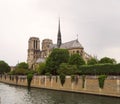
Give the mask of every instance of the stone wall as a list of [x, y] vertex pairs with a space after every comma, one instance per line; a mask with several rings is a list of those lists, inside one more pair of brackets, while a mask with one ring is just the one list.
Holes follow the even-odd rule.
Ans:
[[[103, 89], [100, 89], [99, 87], [98, 76], [86, 76], [85, 80], [85, 84], [83, 89], [82, 86], [82, 82], [83, 84], [82, 77], [83, 76], [76, 76], [76, 80], [75, 81], [71, 81], [71, 77], [70, 76], [66, 76], [66, 80], [64, 85], [62, 86], [60, 82], [59, 76], [34, 76], [34, 77], [31, 84], [32, 87], [43, 88], [51, 89], [56, 90], [68, 91], [84, 93], [99, 95], [111, 96], [120, 97], [120, 76], [108, 76], [106, 80], [105, 79], [105, 84]], [[27, 86], [27, 81], [26, 76], [17, 76], [19, 77], [13, 76], [3, 76], [1, 77], [0, 75], [0, 82], [2, 82], [10, 84], [18, 85]]]

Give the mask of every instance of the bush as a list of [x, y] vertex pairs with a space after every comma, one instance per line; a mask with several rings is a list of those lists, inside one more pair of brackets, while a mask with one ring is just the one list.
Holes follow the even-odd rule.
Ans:
[[21, 62], [17, 64], [16, 67], [16, 68], [23, 69], [28, 69], [28, 64], [24, 62]]
[[65, 74], [60, 74], [60, 80], [62, 87], [64, 85], [65, 81]]
[[30, 90], [32, 78], [33, 78], [33, 74], [29, 73], [28, 75], [27, 73], [27, 80], [28, 86], [28, 90]]
[[104, 87], [104, 82], [107, 77], [106, 75], [100, 75], [98, 78], [99, 82], [99, 86], [102, 90]]
[[87, 65], [81, 66], [80, 65], [79, 70], [81, 73], [78, 74], [92, 75], [105, 75], [103, 74], [108, 75], [120, 75], [120, 64], [98, 64], [94, 65]]
[[83, 75], [82, 76], [82, 88], [86, 87], [85, 86], [85, 77], [87, 76]]
[[58, 74], [72, 75], [76, 74], [78, 71], [77, 66], [75, 65], [70, 65], [66, 63], [62, 63], [59, 68], [58, 70]]
[[10, 73], [12, 74], [19, 75], [25, 75], [29, 72], [28, 71], [27, 69], [18, 69], [20, 68], [14, 70]]

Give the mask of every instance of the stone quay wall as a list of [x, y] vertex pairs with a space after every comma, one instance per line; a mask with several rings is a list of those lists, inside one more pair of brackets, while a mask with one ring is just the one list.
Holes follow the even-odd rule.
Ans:
[[[105, 79], [104, 88], [102, 89], [100, 89], [99, 86], [98, 76], [86, 76], [85, 78], [84, 89], [82, 86], [83, 83], [82, 76], [76, 76], [74, 81], [71, 80], [71, 76], [66, 76], [65, 84], [62, 86], [60, 81], [59, 76], [34, 76], [31, 84], [31, 87], [40, 88], [55, 90], [63, 91], [74, 92], [83, 93], [99, 95], [109, 96], [116, 97], [120, 97], [120, 76], [108, 76], [106, 80]], [[0, 75], [0, 82], [1, 82], [9, 84], [17, 85], [22, 86], [27, 86], [27, 80], [26, 76], [14, 76], [4, 75]]]

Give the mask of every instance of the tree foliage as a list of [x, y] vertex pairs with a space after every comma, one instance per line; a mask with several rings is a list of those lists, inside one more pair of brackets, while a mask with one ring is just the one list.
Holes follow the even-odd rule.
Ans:
[[80, 74], [91, 75], [99, 75], [103, 74], [108, 75], [120, 75], [120, 64], [98, 64], [94, 65], [84, 65], [79, 67], [80, 72], [82, 73]]
[[56, 73], [57, 75], [57, 69], [58, 69], [60, 64], [63, 63], [67, 63], [69, 59], [69, 54], [68, 50], [64, 49], [53, 49], [52, 53], [50, 54], [46, 61], [46, 68], [47, 70], [45, 71], [55, 75]]
[[33, 74], [29, 73], [27, 74], [27, 78], [28, 90], [30, 90], [31, 86], [31, 82], [33, 78]]
[[102, 90], [104, 88], [104, 84], [105, 80], [107, 77], [106, 75], [100, 75], [98, 78], [99, 84], [99, 86]]
[[66, 63], [62, 63], [59, 68], [58, 72], [59, 76], [61, 74], [69, 75], [73, 75], [77, 73], [78, 71], [76, 70], [78, 70], [76, 65], [70, 65]]
[[4, 61], [0, 60], [0, 72], [1, 74], [6, 73], [10, 71], [10, 66]]
[[98, 63], [98, 60], [94, 58], [92, 58], [88, 60], [87, 63], [89, 65], [94, 65]]
[[18, 68], [14, 70], [13, 70], [11, 74], [18, 75], [25, 75], [29, 72], [28, 71], [27, 69]]
[[21, 62], [17, 64], [16, 67], [16, 68], [23, 69], [28, 69], [28, 64], [24, 62]]
[[45, 71], [46, 63], [39, 63], [39, 64], [36, 70], [38, 74], [45, 74]]
[[116, 64], [116, 60], [108, 57], [104, 57], [100, 59], [99, 63], [102, 64], [103, 64], [107, 63]]
[[61, 86], [62, 85], [63, 86], [65, 82], [66, 77], [65, 74], [61, 73], [63, 74], [60, 74], [59, 78], [60, 77]]
[[74, 54], [72, 55], [71, 55], [69, 60], [69, 64], [74, 65], [78, 65], [76, 66], [83, 65], [85, 64], [85, 62], [82, 57], [78, 54]]

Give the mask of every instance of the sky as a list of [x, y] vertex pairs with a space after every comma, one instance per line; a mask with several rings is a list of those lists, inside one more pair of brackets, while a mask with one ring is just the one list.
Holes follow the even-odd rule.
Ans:
[[58, 25], [58, 20], [60, 16], [61, 25], [62, 41], [63, 43], [69, 41], [77, 39], [77, 35], [78, 33], [78, 38], [84, 49], [87, 53], [93, 56], [97, 56], [98, 59], [102, 59], [101, 58], [106, 56], [111, 58], [115, 58], [119, 63], [120, 61], [120, 10], [120, 0], [0, 0], [0, 60], [4, 60], [6, 62], [11, 66], [15, 66], [18, 62], [22, 62], [27, 60], [28, 41], [30, 37], [40, 37], [40, 41], [41, 43], [43, 39], [48, 38], [53, 40], [53, 43], [56, 43], [57, 39]]

